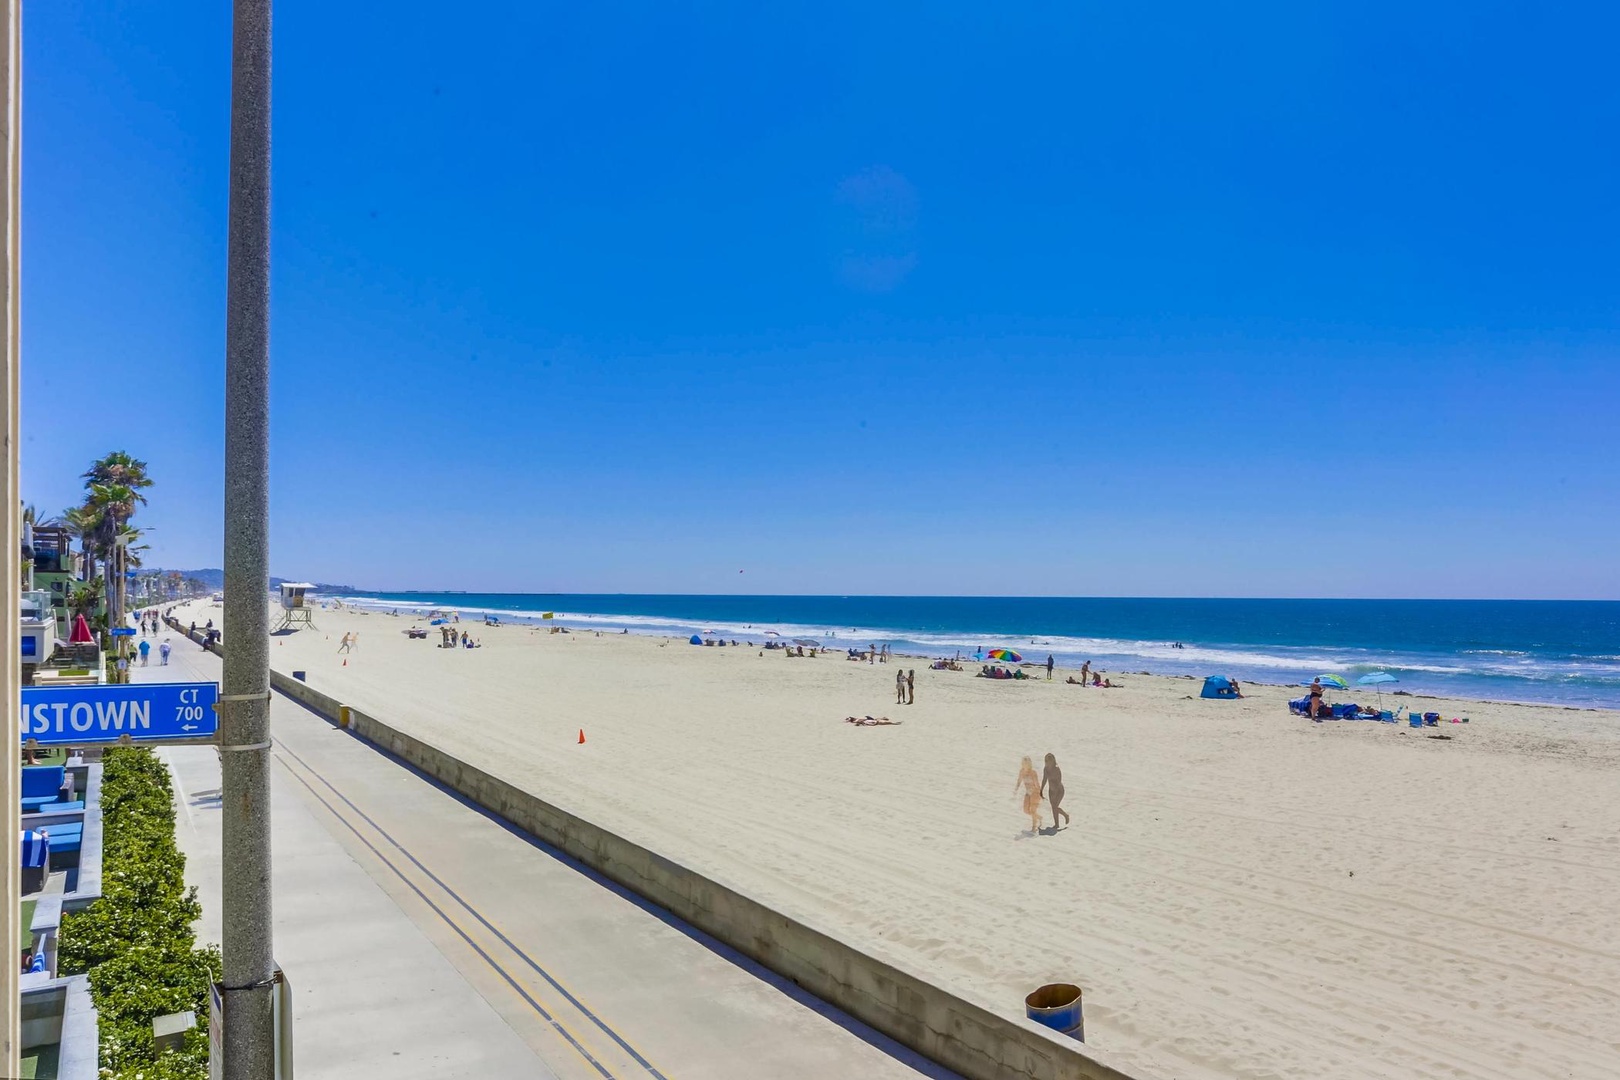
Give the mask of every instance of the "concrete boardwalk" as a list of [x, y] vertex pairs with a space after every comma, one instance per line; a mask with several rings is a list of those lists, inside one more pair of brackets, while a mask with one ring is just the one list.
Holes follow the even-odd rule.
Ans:
[[[953, 1076], [498, 820], [278, 694], [272, 702], [275, 953], [294, 987], [295, 1063], [302, 1080], [374, 1075], [433, 1078], [537, 1077], [677, 1080], [681, 1078], [904, 1078]], [[211, 746], [161, 749], [176, 779], [180, 841], [203, 903], [202, 938], [219, 940], [220, 836], [218, 753]], [[221, 661], [178, 635], [171, 635], [172, 663], [132, 669], [132, 681], [216, 681]]]

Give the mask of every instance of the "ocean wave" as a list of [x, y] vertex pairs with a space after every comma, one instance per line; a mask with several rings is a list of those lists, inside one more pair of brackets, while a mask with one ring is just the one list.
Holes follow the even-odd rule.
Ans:
[[1470, 648], [1443, 653], [1304, 645], [1270, 645], [1153, 641], [1104, 636], [1007, 634], [875, 626], [851, 627], [789, 622], [695, 619], [621, 611], [571, 611], [522, 605], [454, 604], [442, 596], [430, 600], [345, 596], [343, 603], [372, 610], [394, 610], [420, 617], [432, 611], [459, 611], [465, 616], [493, 615], [512, 623], [541, 623], [547, 610], [554, 612], [554, 623], [581, 629], [683, 638], [695, 634], [762, 643], [768, 630], [785, 639], [813, 639], [831, 648], [858, 648], [885, 643], [901, 654], [932, 656], [971, 655], [980, 648], [1011, 648], [1024, 653], [1027, 661], [1040, 662], [1048, 652], [1065, 668], [1089, 661], [1099, 670], [1188, 675], [1223, 674], [1249, 681], [1295, 684], [1327, 672], [1343, 675], [1353, 686], [1360, 676], [1381, 670], [1397, 676], [1399, 689], [1514, 700], [1537, 699], [1579, 704], [1620, 705], [1620, 656], [1539, 656], [1521, 649]]

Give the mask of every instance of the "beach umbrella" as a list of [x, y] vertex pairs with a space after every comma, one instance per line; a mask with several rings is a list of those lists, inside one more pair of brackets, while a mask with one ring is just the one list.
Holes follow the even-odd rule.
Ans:
[[94, 639], [84, 615], [80, 614], [75, 619], [70, 636], [70, 643], [75, 644], [92, 643]]
[[992, 649], [987, 654], [988, 658], [1002, 662], [1017, 664], [1023, 662], [1023, 657], [1015, 651], [1004, 649]]
[[765, 631], [764, 634], [765, 637], [780, 637], [779, 633], [775, 631]]
[[794, 644], [802, 647], [813, 648], [817, 648], [821, 647], [821, 642], [810, 639], [793, 639]]
[[1348, 683], [1340, 676], [1332, 674], [1320, 674], [1315, 679], [1325, 686], [1331, 686], [1343, 690], [1348, 689]]
[[1358, 685], [1369, 685], [1374, 686], [1379, 700], [1379, 706], [1381, 711], [1381, 688], [1383, 684], [1398, 683], [1398, 678], [1385, 672], [1376, 672], [1357, 679]]

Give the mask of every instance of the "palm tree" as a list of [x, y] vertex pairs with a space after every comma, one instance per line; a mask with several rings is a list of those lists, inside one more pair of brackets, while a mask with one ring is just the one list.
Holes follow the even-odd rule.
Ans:
[[125, 561], [127, 568], [138, 569], [143, 566], [143, 561], [138, 553], [150, 551], [150, 544], [136, 542], [144, 539], [145, 530], [131, 526], [125, 525], [119, 531], [119, 536], [127, 538], [124, 545], [126, 554]]
[[101, 604], [103, 584], [101, 579], [97, 578], [82, 583], [68, 595], [67, 605], [72, 615], [84, 615], [88, 620], [93, 618], [95, 610]]
[[143, 537], [143, 530], [125, 524], [118, 530], [118, 538], [123, 542], [115, 547], [117, 609], [121, 614], [127, 605], [129, 571], [140, 568], [142, 564], [141, 552], [150, 551], [150, 546], [144, 543], [136, 543]]
[[154, 483], [146, 474], [147, 464], [124, 452], [118, 451], [108, 454], [94, 462], [83, 476], [87, 491], [85, 509], [94, 514], [95, 545], [104, 561], [103, 572], [106, 579], [109, 625], [116, 625], [121, 618], [121, 581], [113, 578], [122, 571], [115, 556], [117, 538], [137, 509], [147, 501], [141, 491]]
[[59, 516], [59, 520], [71, 537], [80, 541], [84, 560], [83, 579], [88, 580], [95, 576], [94, 534], [100, 515], [88, 505], [65, 509]]
[[137, 491], [152, 486], [152, 481], [147, 475], [147, 463], [134, 458], [125, 452], [117, 451], [108, 454], [94, 462], [89, 470], [82, 475], [88, 490], [98, 484], [121, 485]]

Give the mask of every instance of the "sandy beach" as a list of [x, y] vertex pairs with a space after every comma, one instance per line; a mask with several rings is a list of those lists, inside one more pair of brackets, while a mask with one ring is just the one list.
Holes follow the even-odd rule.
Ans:
[[[1294, 690], [1250, 684], [1241, 702], [1200, 700], [1197, 680], [1107, 672], [1124, 685], [1104, 691], [1052, 681], [991, 681], [909, 660], [873, 665], [740, 648], [693, 648], [683, 640], [463, 624], [484, 647], [450, 650], [405, 636], [408, 617], [319, 610], [317, 628], [273, 639], [271, 663], [515, 783], [830, 932], [1015, 1016], [1030, 988], [1061, 979], [1084, 987], [1087, 1040], [1141, 1074], [1166, 1078], [1608, 1078], [1620, 1075], [1620, 834], [1620, 713], [1390, 696], [1392, 702], [1471, 720], [1428, 729], [1360, 722], [1312, 724], [1285, 711]], [[1053, 753], [1063, 770], [1072, 825], [1032, 836], [1013, 790], [1020, 759]], [[894, 705], [895, 666], [916, 668], [916, 704]], [[860, 729], [843, 721], [850, 714], [894, 717], [901, 725]], [[220, 618], [219, 607], [201, 602], [175, 612], [184, 621]], [[338, 640], [349, 631], [360, 635], [345, 667]]]

